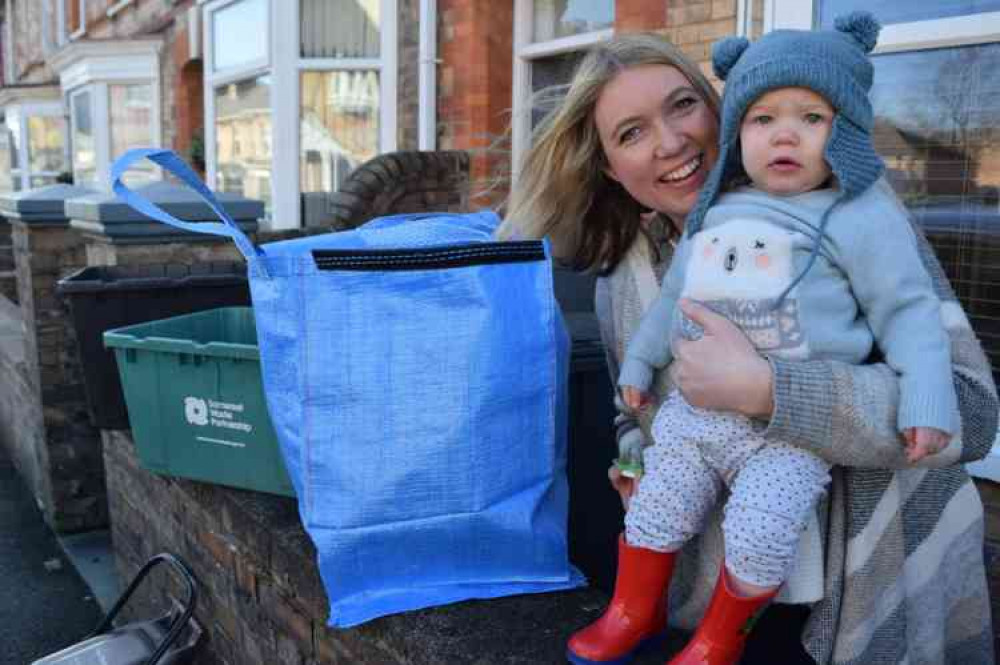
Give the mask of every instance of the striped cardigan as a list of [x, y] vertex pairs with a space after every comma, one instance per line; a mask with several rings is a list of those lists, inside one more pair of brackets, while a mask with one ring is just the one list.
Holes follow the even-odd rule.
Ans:
[[[934, 280], [951, 342], [954, 380], [960, 404], [962, 432], [945, 451], [910, 467], [895, 427], [899, 383], [887, 365], [851, 366], [831, 361], [773, 362], [775, 407], [766, 435], [802, 446], [836, 465], [828, 495], [818, 508], [826, 561], [813, 561], [813, 570], [823, 570], [823, 598], [814, 603], [801, 638], [806, 649], [820, 665], [994, 665], [993, 641], [983, 555], [983, 508], [974, 486], [961, 463], [985, 457], [993, 442], [997, 426], [998, 398], [987, 359], [925, 238], [918, 232], [922, 257]], [[645, 308], [655, 297], [672, 251], [660, 231], [661, 260], [653, 260], [645, 242], [638, 242], [610, 276], [599, 279], [594, 300], [614, 380], [626, 346]], [[671, 589], [671, 625], [691, 629], [705, 610], [722, 559], [721, 518], [715, 514], [705, 534], [686, 545]], [[616, 436], [648, 438], [653, 408], [638, 416], [629, 412], [617, 398]], [[660, 372], [653, 387], [660, 396], [670, 389], [666, 372]]]

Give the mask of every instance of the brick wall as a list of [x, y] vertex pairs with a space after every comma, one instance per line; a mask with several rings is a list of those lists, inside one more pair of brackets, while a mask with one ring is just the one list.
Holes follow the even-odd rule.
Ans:
[[735, 0], [676, 0], [668, 3], [666, 28], [661, 31], [664, 36], [680, 48], [690, 57], [701, 65], [703, 71], [718, 86], [718, 82], [713, 75], [710, 61], [712, 44], [718, 39], [735, 34], [737, 9]]
[[[14, 35], [13, 52], [13, 73], [16, 79], [10, 83], [26, 84], [43, 83], [53, 80], [52, 72], [45, 64], [45, 44], [43, 38], [43, 3], [30, 0], [19, 0], [10, 4], [11, 14], [4, 19], [10, 23]], [[47, 28], [54, 44], [54, 26], [50, 24]]]
[[200, 81], [198, 86], [193, 85], [190, 72], [199, 68], [201, 60], [192, 60], [188, 52], [187, 9], [195, 4], [194, 0], [136, 0], [109, 18], [105, 12], [114, 2], [96, 0], [87, 3], [87, 26], [86, 39], [119, 39], [161, 37], [165, 43], [160, 55], [160, 99], [161, 145], [182, 148], [189, 145], [195, 130], [203, 124]]
[[510, 118], [512, 74], [513, 16], [510, 3], [487, 0], [439, 0], [438, 52], [443, 64], [439, 69], [438, 98], [439, 148], [445, 150], [466, 150], [471, 155], [470, 174], [473, 208], [497, 203], [504, 193], [490, 191], [497, 181], [505, 182], [510, 166], [509, 143], [506, 139]]
[[33, 490], [46, 518], [52, 527], [61, 532], [79, 531], [101, 527], [107, 524], [106, 502], [99, 436], [89, 422], [81, 366], [74, 332], [66, 301], [56, 294], [57, 281], [85, 264], [83, 245], [67, 226], [33, 227], [14, 219], [12, 239], [22, 326], [17, 337], [0, 346], [0, 359], [4, 380], [0, 385], [2, 439], [22, 476]]
[[10, 224], [4, 219], [0, 219], [0, 296], [15, 304], [18, 302], [16, 275], [14, 263], [11, 230]]
[[[327, 602], [315, 563], [315, 550], [301, 526], [295, 500], [150, 474], [138, 465], [134, 445], [127, 431], [104, 431], [102, 431], [116, 566], [122, 580], [130, 580], [144, 561], [160, 551], [170, 551], [187, 561], [199, 581], [200, 597], [196, 616], [206, 636], [194, 665], [442, 665], [481, 665], [485, 663], [562, 663], [566, 635], [596, 617], [607, 597], [591, 589], [468, 602], [387, 617], [348, 630], [326, 628]], [[182, 588], [167, 574], [150, 577], [126, 612], [132, 618], [154, 616], [173, 599], [183, 599]]]

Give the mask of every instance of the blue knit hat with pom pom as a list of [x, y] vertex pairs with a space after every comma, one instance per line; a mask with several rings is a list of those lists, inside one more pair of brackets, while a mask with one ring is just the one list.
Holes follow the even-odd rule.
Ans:
[[768, 33], [752, 44], [742, 37], [730, 37], [717, 42], [713, 48], [713, 67], [717, 76], [725, 82], [721, 117], [719, 158], [704, 185], [694, 208], [685, 221], [685, 231], [690, 235], [700, 230], [706, 210], [716, 201], [723, 183], [741, 172], [739, 134], [742, 118], [751, 104], [765, 93], [776, 88], [804, 87], [821, 94], [834, 107], [835, 115], [824, 155], [843, 192], [837, 203], [853, 198], [867, 189], [880, 177], [884, 167], [872, 144], [873, 111], [868, 96], [872, 84], [873, 68], [868, 55], [876, 44], [880, 25], [869, 12], [854, 12], [836, 19], [834, 30], [811, 31], [779, 30]]

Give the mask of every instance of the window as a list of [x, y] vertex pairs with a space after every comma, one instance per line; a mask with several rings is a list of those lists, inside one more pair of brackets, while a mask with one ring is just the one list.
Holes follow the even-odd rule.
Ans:
[[380, 99], [380, 68], [377, 63], [381, 52], [380, 0], [300, 0], [300, 55], [302, 59], [300, 90], [299, 166], [302, 192], [337, 191], [348, 174], [355, 168], [379, 153]]
[[[70, 154], [75, 184], [105, 189], [110, 189], [110, 164], [128, 149], [141, 146], [157, 146], [160, 142], [159, 97], [159, 40], [116, 40], [86, 41], [73, 41], [57, 53], [51, 62], [59, 77], [67, 102], [70, 120], [71, 149]], [[144, 164], [131, 169], [124, 179], [132, 186], [153, 180], [160, 172], [151, 165]]]
[[[787, 0], [773, 0], [772, 26], [794, 25], [800, 28], [811, 11], [817, 25], [829, 29], [837, 16], [856, 9], [869, 8], [884, 26], [873, 59], [875, 75], [871, 97], [876, 117], [873, 136], [876, 148], [885, 159], [889, 181], [926, 232], [993, 366], [994, 377], [1000, 381], [1000, 157], [1000, 0], [937, 0], [917, 3], [894, 0], [876, 5], [855, 0], [819, 0], [815, 3]], [[969, 469], [1000, 481], [1000, 446], [989, 459]]]
[[270, 188], [272, 164], [271, 142], [272, 126], [271, 101], [271, 76], [263, 75], [229, 83], [215, 89], [215, 115], [213, 119], [216, 133], [216, 187], [219, 191], [237, 193], [247, 197], [263, 200], [269, 207], [272, 199]]
[[515, 27], [514, 44], [515, 53], [512, 127], [513, 177], [516, 178], [519, 162], [530, 141], [531, 129], [549, 109], [537, 93], [568, 82], [585, 49], [592, 44], [608, 39], [613, 31], [615, 0], [515, 0], [514, 23]]
[[68, 170], [65, 151], [66, 133], [62, 104], [59, 100], [59, 88], [45, 86], [36, 88], [9, 89], [0, 94], [3, 98], [0, 106], [3, 110], [3, 121], [0, 125], [0, 192], [18, 191], [54, 183], [60, 174]]
[[72, 128], [72, 161], [74, 182], [81, 186], [93, 186], [97, 184], [97, 164], [96, 143], [94, 127], [93, 93], [89, 90], [83, 90], [72, 95], [70, 99]]
[[[153, 123], [153, 89], [149, 84], [125, 83], [127, 84], [114, 83], [107, 86], [109, 117], [110, 159], [113, 161], [132, 148], [145, 147], [150, 144], [151, 131]], [[123, 180], [130, 186], [141, 184], [155, 179], [154, 165], [146, 159], [136, 165], [124, 175]]]
[[[293, 228], [300, 225], [300, 192], [333, 192], [356, 166], [382, 152], [396, 149], [396, 0], [209, 0], [205, 5], [207, 31], [206, 94], [206, 145], [208, 178], [217, 188], [266, 201], [271, 228]], [[248, 40], [246, 34], [264, 35], [268, 38]]]

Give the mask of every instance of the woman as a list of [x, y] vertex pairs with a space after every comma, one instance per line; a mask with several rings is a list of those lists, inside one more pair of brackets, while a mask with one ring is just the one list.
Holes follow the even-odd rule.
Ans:
[[[726, 320], [692, 303], [683, 307], [706, 331], [701, 339], [678, 345], [670, 371], [656, 379], [656, 395], [665, 395], [674, 383], [694, 406], [735, 411], [767, 421], [766, 435], [806, 448], [836, 466], [827, 499], [819, 506], [819, 528], [805, 536], [795, 574], [777, 601], [798, 604], [782, 616], [807, 615], [799, 637], [809, 656], [799, 662], [884, 664], [911, 663], [993, 664], [989, 602], [982, 556], [983, 514], [979, 496], [961, 464], [985, 456], [996, 432], [998, 403], [989, 365], [932, 252], [921, 235], [922, 254], [935, 280], [952, 343], [953, 371], [962, 419], [962, 445], [928, 459], [939, 468], [909, 466], [894, 426], [899, 387], [894, 372], [881, 362], [859, 367], [828, 361], [792, 363], [761, 358], [740, 331]], [[678, 233], [718, 155], [718, 96], [698, 68], [676, 49], [653, 35], [623, 35], [597, 47], [582, 60], [563, 102], [539, 126], [511, 196], [501, 236], [550, 237], [555, 253], [577, 269], [598, 271], [596, 306], [612, 374], [616, 378], [624, 349], [645, 308], [655, 297]], [[669, 611], [670, 625], [692, 629], [704, 613], [722, 556], [718, 514], [704, 536], [688, 545], [679, 559], [666, 609], [658, 597], [663, 587], [655, 553], [621, 541], [615, 595], [605, 616], [573, 638], [569, 649], [579, 662], [628, 662], [641, 643], [658, 632], [663, 613]], [[636, 415], [617, 400], [616, 431], [621, 451], [651, 441], [649, 426], [657, 404]], [[611, 481], [627, 505], [633, 482], [610, 470]], [[766, 644], [769, 663], [789, 645]]]

